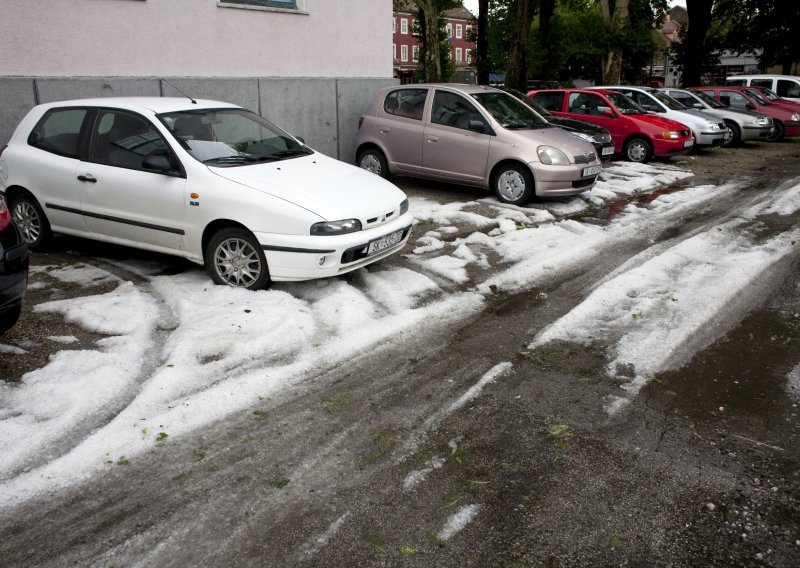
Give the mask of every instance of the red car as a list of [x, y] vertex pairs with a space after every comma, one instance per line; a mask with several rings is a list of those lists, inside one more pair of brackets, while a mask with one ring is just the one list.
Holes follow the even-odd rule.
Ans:
[[770, 88], [758, 86], [750, 86], [745, 88], [754, 90], [761, 96], [774, 104], [788, 108], [795, 111], [800, 110], [800, 102], [797, 102], [781, 97]]
[[649, 113], [625, 95], [609, 90], [562, 89], [531, 90], [527, 95], [555, 115], [579, 119], [596, 124], [605, 128], [610, 132], [615, 145], [615, 152], [624, 156], [627, 160], [637, 162], [646, 162], [653, 156], [666, 157], [688, 153], [694, 146], [694, 139], [689, 128], [681, 123]]
[[734, 109], [755, 111], [773, 118], [775, 126], [775, 131], [767, 140], [779, 140], [785, 136], [790, 137], [800, 135], [800, 111], [791, 109], [771, 103], [764, 97], [759, 95], [755, 88], [747, 87], [716, 86], [703, 86], [690, 89], [703, 92]]

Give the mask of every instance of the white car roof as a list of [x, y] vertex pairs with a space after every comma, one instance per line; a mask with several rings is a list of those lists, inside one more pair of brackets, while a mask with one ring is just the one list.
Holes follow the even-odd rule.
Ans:
[[38, 106], [50, 108], [77, 106], [116, 108], [126, 109], [140, 112], [147, 110], [157, 114], [168, 112], [214, 108], [242, 108], [238, 105], [220, 101], [201, 99], [194, 99], [194, 102], [186, 97], [104, 97], [100, 98], [94, 98], [58, 101]]

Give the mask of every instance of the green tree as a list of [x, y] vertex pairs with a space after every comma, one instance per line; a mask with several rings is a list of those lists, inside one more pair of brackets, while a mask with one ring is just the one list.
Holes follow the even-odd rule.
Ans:
[[[784, 74], [791, 74], [793, 65], [800, 61], [800, 40], [796, 37], [800, 29], [800, 3], [796, 0], [717, 0], [714, 4], [713, 16], [714, 22], [724, 22], [724, 33], [723, 40], [725, 47], [739, 53], [748, 52], [760, 52], [759, 63], [762, 68], [780, 65]], [[703, 0], [709, 2], [713, 0]]]

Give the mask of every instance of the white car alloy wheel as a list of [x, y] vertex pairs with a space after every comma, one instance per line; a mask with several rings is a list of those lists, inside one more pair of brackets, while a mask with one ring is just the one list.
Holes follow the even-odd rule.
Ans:
[[207, 252], [207, 260], [208, 268], [213, 280], [219, 284], [250, 289], [257, 289], [264, 288], [270, 281], [265, 257], [257, 241], [248, 233], [239, 229], [226, 229], [216, 234], [210, 242]]

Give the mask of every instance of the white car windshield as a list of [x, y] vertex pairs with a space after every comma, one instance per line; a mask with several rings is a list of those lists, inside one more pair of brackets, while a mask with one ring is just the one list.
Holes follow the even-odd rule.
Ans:
[[222, 166], [238, 166], [253, 163], [286, 159], [313, 153], [313, 151], [287, 133], [255, 113], [242, 109], [200, 109], [194, 110], [160, 114], [159, 118], [166, 126], [184, 148], [196, 159], [204, 164]]

